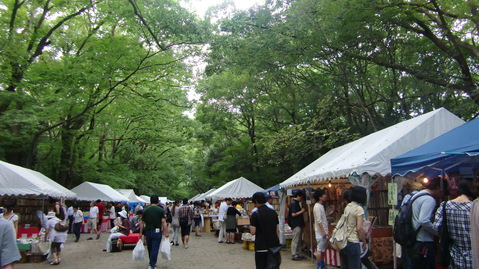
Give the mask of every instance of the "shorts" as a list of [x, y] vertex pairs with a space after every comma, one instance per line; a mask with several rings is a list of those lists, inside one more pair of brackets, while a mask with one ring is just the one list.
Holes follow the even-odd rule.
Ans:
[[316, 235], [317, 249], [318, 252], [325, 252], [328, 241], [328, 239], [327, 237], [323, 237], [320, 235]]
[[87, 228], [92, 229], [96, 229], [97, 227], [97, 219], [95, 218], [88, 218], [87, 224]]
[[201, 224], [201, 218], [194, 218], [195, 227], [196, 226], [200, 226]]
[[181, 227], [181, 235], [182, 237], [187, 236], [191, 235], [190, 234], [191, 228], [191, 223], [190, 225], [182, 226]]

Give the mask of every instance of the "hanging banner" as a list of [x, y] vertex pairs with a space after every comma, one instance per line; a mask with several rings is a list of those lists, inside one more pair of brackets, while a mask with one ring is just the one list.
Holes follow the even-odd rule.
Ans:
[[397, 205], [397, 184], [395, 183], [388, 183], [388, 204], [391, 205]]
[[389, 211], [388, 224], [389, 225], [393, 226], [394, 224], [395, 218], [398, 213], [398, 210], [394, 209], [390, 209]]

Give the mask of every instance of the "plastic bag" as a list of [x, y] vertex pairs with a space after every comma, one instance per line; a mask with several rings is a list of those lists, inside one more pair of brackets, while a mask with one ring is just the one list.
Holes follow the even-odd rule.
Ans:
[[170, 243], [168, 237], [164, 237], [160, 245], [160, 251], [163, 259], [170, 260], [171, 260], [171, 250]]
[[137, 242], [137, 243], [134, 249], [133, 248], [132, 256], [132, 260], [137, 261], [141, 261], [145, 260], [145, 248], [141, 239]]

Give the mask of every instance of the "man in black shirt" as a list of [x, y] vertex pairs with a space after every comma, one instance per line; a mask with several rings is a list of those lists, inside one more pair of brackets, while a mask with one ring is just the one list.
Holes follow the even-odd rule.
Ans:
[[256, 235], [255, 240], [255, 259], [256, 269], [264, 269], [267, 265], [267, 261], [268, 249], [275, 247], [280, 245], [279, 240], [279, 222], [277, 213], [265, 205], [266, 201], [265, 193], [258, 192], [253, 195], [252, 200], [258, 210], [251, 215], [250, 224], [250, 230], [252, 235]]
[[300, 207], [301, 202], [304, 196], [304, 192], [302, 190], [298, 190], [293, 193], [293, 198], [289, 206], [289, 212], [288, 223], [292, 230], [292, 235], [293, 235], [291, 247], [292, 260], [301, 260], [307, 258], [301, 255], [300, 256], [300, 251], [302, 239], [302, 231], [305, 224], [304, 222], [303, 215], [305, 209]]

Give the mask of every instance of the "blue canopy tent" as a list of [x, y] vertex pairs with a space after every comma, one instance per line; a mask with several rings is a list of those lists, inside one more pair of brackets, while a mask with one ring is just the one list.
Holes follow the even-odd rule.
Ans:
[[274, 196], [278, 196], [278, 192], [280, 188], [280, 184], [278, 184], [276, 185], [271, 187], [263, 191], [266, 194], [270, 194], [270, 196], [273, 191], [274, 195]]
[[433, 177], [455, 171], [460, 171], [472, 175], [472, 171], [479, 167], [479, 130], [479, 119], [475, 119], [453, 129], [413, 150], [392, 159], [391, 160], [391, 166], [392, 176], [416, 177], [421, 176]]

